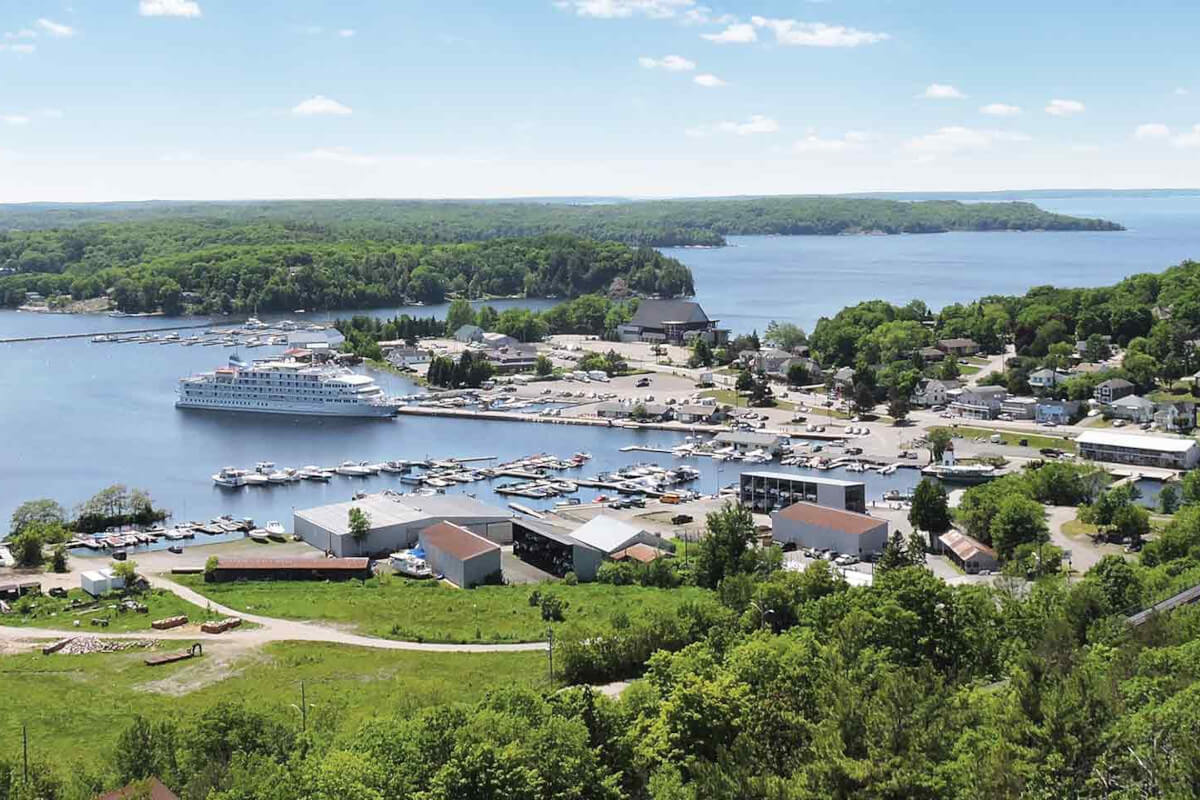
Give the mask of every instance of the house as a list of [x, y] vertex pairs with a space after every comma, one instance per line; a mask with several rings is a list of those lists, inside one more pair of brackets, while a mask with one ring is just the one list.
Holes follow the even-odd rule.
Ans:
[[823, 506], [807, 502], [798, 502], [772, 513], [772, 539], [782, 544], [793, 543], [801, 547], [830, 550], [840, 553], [856, 555], [860, 557], [880, 552], [887, 543], [888, 531], [888, 522], [867, 515]]
[[225, 582], [240, 580], [311, 580], [315, 581], [365, 579], [371, 577], [370, 560], [364, 557], [350, 558], [321, 558], [307, 557], [279, 558], [241, 558], [219, 557], [215, 568], [206, 574], [206, 581]]
[[1177, 469], [1192, 469], [1200, 460], [1200, 446], [1195, 439], [1119, 433], [1104, 431], [1086, 431], [1075, 438], [1080, 458], [1100, 461]]
[[1007, 415], [1013, 420], [1031, 420], [1035, 418], [1037, 401], [1034, 397], [1009, 397], [1002, 400], [1000, 410], [1002, 415]]
[[973, 340], [968, 338], [951, 338], [940, 340], [936, 343], [936, 348], [946, 354], [958, 357], [973, 355], [979, 352], [980, 348], [979, 344]]
[[1036, 390], [1044, 390], [1053, 388], [1065, 382], [1070, 377], [1067, 373], [1047, 368], [1043, 368], [1030, 373], [1027, 379], [1030, 386]]
[[605, 554], [598, 549], [577, 539], [565, 527], [522, 516], [514, 519], [513, 528], [513, 554], [518, 558], [536, 567], [559, 577], [565, 576], [567, 572], [574, 572], [580, 581], [593, 581]]
[[726, 414], [718, 405], [681, 404], [674, 407], [674, 416], [677, 421], [687, 424], [715, 424], [725, 420]]
[[935, 347], [927, 347], [929, 346], [918, 349], [917, 353], [924, 362], [931, 363], [935, 363], [943, 361], [946, 354], [941, 350]]
[[839, 395], [850, 390], [852, 388], [856, 372], [852, 367], [847, 366], [839, 369], [833, 374], [833, 386], [835, 390]]
[[150, 777], [144, 780], [137, 781], [118, 789], [97, 796], [96, 800], [179, 800], [178, 796], [167, 787], [156, 777]]
[[1131, 394], [1117, 399], [1106, 407], [1105, 414], [1113, 418], [1126, 420], [1139, 424], [1153, 421], [1155, 406], [1153, 402], [1143, 397]]
[[1069, 424], [1080, 415], [1081, 401], [1053, 400], [1043, 400], [1036, 403], [1034, 420], [1040, 423]]
[[622, 520], [601, 514], [595, 517], [572, 533], [573, 539], [595, 549], [608, 556], [639, 543], [662, 549], [671, 549], [663, 538]]
[[1171, 432], [1188, 432], [1196, 427], [1196, 407], [1194, 403], [1187, 402], [1156, 404], [1153, 416], [1153, 422], [1155, 427], [1161, 430]]
[[1135, 387], [1131, 382], [1120, 378], [1104, 380], [1096, 386], [1094, 392], [1095, 399], [1103, 404], [1110, 404], [1121, 398], [1125, 397], [1134, 393]]
[[454, 333], [454, 339], [462, 343], [481, 342], [483, 338], [484, 331], [479, 326], [468, 324], [459, 327]]
[[419, 544], [432, 571], [457, 586], [464, 589], [490, 582], [499, 582], [501, 571], [501, 549], [497, 544], [462, 527], [448, 522], [439, 522], [422, 530], [418, 536]]
[[[381, 493], [366, 495], [356, 500], [294, 511], [293, 529], [298, 536], [310, 545], [334, 556], [378, 554], [386, 554], [412, 547], [417, 542], [419, 532], [435, 523], [444, 521], [453, 523], [500, 544], [512, 542], [512, 513], [461, 494], [434, 495], [430, 496], [406, 495], [386, 491]], [[370, 530], [362, 541], [355, 541], [348, 529], [349, 510], [356, 507], [367, 515]]]
[[1002, 404], [1007, 395], [1007, 390], [1000, 386], [974, 386], [948, 392], [951, 401], [950, 408], [962, 418], [985, 420], [993, 419], [1000, 413]]
[[612, 419], [628, 419], [633, 418], [635, 410], [641, 409], [643, 419], [651, 421], [663, 421], [671, 418], [674, 412], [671, 406], [659, 403], [639, 403], [608, 401], [597, 404], [596, 415], [601, 418]]
[[759, 351], [754, 358], [753, 364], [756, 371], [771, 374], [780, 374], [782, 365], [793, 358], [793, 354], [783, 350], [775, 348]]
[[807, 371], [810, 383], [819, 383], [823, 380], [824, 374], [819, 362], [811, 358], [804, 356], [794, 356], [781, 363], [778, 369], [779, 376], [786, 379], [788, 376], [793, 366], [801, 366]]
[[623, 341], [663, 342], [683, 345], [686, 333], [695, 332], [711, 344], [722, 342], [724, 332], [716, 329], [717, 320], [710, 320], [699, 304], [691, 301], [675, 300], [642, 299], [631, 321], [617, 328], [619, 338]]
[[998, 567], [998, 559], [994, 550], [975, 539], [957, 531], [950, 531], [937, 538], [941, 545], [942, 551], [946, 555], [968, 574], [975, 574], [981, 571], [995, 571]]
[[397, 346], [389, 347], [383, 347], [384, 343], [380, 342], [380, 346], [384, 351], [386, 360], [395, 367], [408, 367], [427, 364], [431, 361], [430, 351], [417, 347], [410, 347], [402, 342]]
[[739, 503], [758, 513], [768, 513], [802, 501], [836, 509], [862, 513], [866, 511], [866, 495], [864, 483], [807, 475], [767, 471], [747, 471], [740, 474]]
[[736, 452], [744, 452], [761, 449], [773, 455], [778, 453], [781, 444], [778, 436], [771, 434], [737, 431], [725, 431], [717, 434], [713, 441], [715, 447], [720, 448], [732, 446]]
[[923, 379], [918, 382], [910, 398], [910, 403], [915, 406], [922, 407], [928, 407], [944, 405], [948, 402], [948, 392], [961, 388], [961, 382], [953, 380]]

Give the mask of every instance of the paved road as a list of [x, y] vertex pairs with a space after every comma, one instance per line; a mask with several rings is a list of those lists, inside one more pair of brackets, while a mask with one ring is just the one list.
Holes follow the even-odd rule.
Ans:
[[252, 647], [278, 641], [299, 641], [322, 642], [380, 649], [429, 652], [488, 653], [543, 651], [548, 647], [545, 642], [506, 644], [462, 644], [419, 642], [383, 639], [350, 633], [316, 623], [280, 619], [239, 612], [221, 605], [188, 588], [160, 576], [148, 575], [151, 586], [168, 590], [201, 608], [210, 608], [218, 614], [238, 617], [261, 627], [247, 630], [238, 629], [222, 634], [206, 634], [195, 631], [161, 631], [149, 630], [126, 633], [102, 633], [87, 629], [57, 630], [0, 626], [0, 643], [34, 645], [38, 640], [85, 635], [103, 638], [181, 640], [209, 639]]

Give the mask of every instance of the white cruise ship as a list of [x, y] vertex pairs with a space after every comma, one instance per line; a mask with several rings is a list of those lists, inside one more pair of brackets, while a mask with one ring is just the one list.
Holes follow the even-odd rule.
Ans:
[[385, 397], [381, 388], [369, 377], [337, 366], [313, 366], [293, 360], [265, 360], [247, 364], [234, 357], [226, 367], [180, 379], [176, 407], [216, 410], [305, 415], [360, 417], [390, 417], [396, 414], [397, 404]]

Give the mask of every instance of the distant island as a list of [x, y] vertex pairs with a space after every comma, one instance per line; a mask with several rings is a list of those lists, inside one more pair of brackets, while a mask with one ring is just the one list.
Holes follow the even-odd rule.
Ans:
[[911, 234], [956, 231], [1116, 231], [1124, 228], [1116, 222], [1050, 213], [1028, 202], [964, 202], [946, 199], [911, 201], [872, 197], [826, 196], [771, 196], [704, 199], [645, 200], [600, 199], [479, 201], [351, 200], [65, 204], [43, 203], [0, 206], [0, 231], [53, 229], [104, 224], [187, 222], [218, 229], [264, 223], [282, 226], [291, 238], [313, 235], [325, 241], [366, 240], [388, 243], [449, 243], [562, 234], [639, 246], [721, 246], [729, 235], [775, 234], [780, 235]]

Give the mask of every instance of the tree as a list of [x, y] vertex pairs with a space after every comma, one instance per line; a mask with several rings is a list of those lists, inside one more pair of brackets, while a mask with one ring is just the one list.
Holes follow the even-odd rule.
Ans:
[[360, 547], [370, 534], [371, 526], [370, 514], [357, 507], [351, 507], [348, 513], [348, 532], [354, 541], [356, 546]]
[[774, 402], [773, 391], [765, 374], [759, 373], [754, 377], [750, 392], [749, 404], [753, 406], [773, 406]]
[[553, 365], [550, 359], [544, 354], [539, 354], [535, 362], [535, 373], [540, 377], [545, 377], [551, 375], [553, 371]]
[[122, 580], [125, 592], [128, 593], [136, 591], [137, 574], [136, 570], [137, 566], [136, 562], [127, 559], [123, 561], [116, 561], [111, 564], [111, 569], [115, 578], [119, 578]]
[[754, 378], [749, 370], [743, 369], [739, 373], [736, 379], [735, 386], [735, 391], [742, 392], [750, 391], [754, 385]]
[[1178, 510], [1180, 502], [1179, 491], [1174, 484], [1169, 483], [1164, 485], [1159, 494], [1158, 502], [1161, 513], [1166, 514], [1173, 514]]
[[947, 495], [942, 484], [924, 477], [915, 488], [908, 519], [914, 529], [928, 532], [935, 535], [945, 533], [950, 527], [950, 515]]
[[34, 524], [55, 523], [61, 525], [66, 523], [66, 512], [60, 504], [50, 498], [43, 498], [24, 502], [13, 512], [10, 525], [10, 535], [14, 536], [30, 525]]
[[905, 541], [901, 531], [896, 528], [892, 533], [885, 545], [874, 568], [875, 574], [881, 574], [890, 570], [899, 569], [910, 565], [909, 559], [907, 555]]
[[738, 504], [726, 503], [719, 511], [709, 514], [706, 521], [707, 535], [698, 542], [695, 566], [695, 578], [698, 585], [714, 590], [728, 576], [752, 572], [756, 566], [752, 544], [754, 533], [753, 517], [748, 509]]
[[714, 359], [712, 349], [708, 342], [702, 337], [697, 336], [693, 345], [693, 349], [688, 363], [690, 367], [711, 367]]
[[476, 314], [468, 301], [460, 298], [452, 301], [447, 309], [446, 320], [446, 335], [451, 336], [462, 326], [476, 324]]
[[1150, 532], [1150, 519], [1148, 510], [1141, 506], [1133, 503], [1129, 503], [1117, 509], [1113, 516], [1112, 523], [1113, 532], [1122, 539], [1129, 539], [1131, 544], [1138, 545]]
[[1036, 544], [1048, 541], [1049, 533], [1045, 519], [1043, 507], [1035, 501], [1018, 495], [1010, 495], [1001, 500], [990, 526], [991, 542], [1001, 560], [1005, 560], [1013, 554], [1017, 547], [1023, 544]]
[[896, 386], [891, 386], [888, 391], [889, 400], [887, 408], [889, 417], [890, 415], [896, 424], [900, 423], [907, 417], [910, 407], [910, 395], [906, 393]]
[[796, 362], [791, 364], [788, 368], [787, 375], [787, 381], [790, 386], [803, 386], [811, 383], [811, 373], [807, 366], [803, 363]]
[[781, 323], [771, 320], [768, 325], [762, 339], [768, 344], [782, 350], [791, 351], [795, 348], [807, 343], [807, 336], [803, 329], [793, 323], [785, 322]]
[[1103, 336], [1098, 333], [1093, 333], [1087, 337], [1083, 355], [1084, 360], [1092, 363], [1107, 361], [1111, 356], [1111, 348]]
[[945, 452], [951, 445], [953, 437], [949, 429], [943, 428], [933, 428], [929, 432], [927, 437], [931, 453], [931, 462], [939, 462], [942, 458]]
[[60, 543], [53, 548], [51, 562], [54, 573], [64, 573], [68, 571], [68, 552], [66, 546]]
[[38, 527], [26, 527], [22, 532], [8, 540], [9, 549], [18, 567], [35, 567], [41, 565], [44, 559], [44, 540]]

